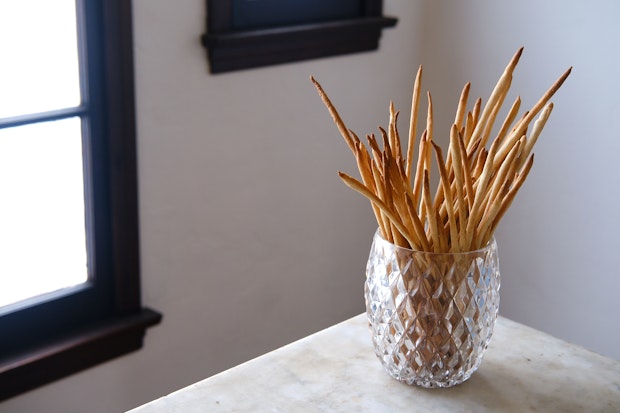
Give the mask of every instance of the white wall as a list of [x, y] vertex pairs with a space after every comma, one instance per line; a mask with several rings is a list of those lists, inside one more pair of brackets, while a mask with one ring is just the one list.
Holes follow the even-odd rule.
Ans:
[[363, 311], [363, 269], [375, 224], [366, 201], [339, 182], [336, 170], [355, 171], [353, 160], [307, 78], [312, 74], [321, 81], [351, 128], [363, 135], [386, 123], [389, 100], [408, 113], [411, 83], [419, 63], [425, 66], [424, 88], [432, 90], [439, 123], [447, 125], [464, 82], [472, 80], [474, 95], [485, 98], [512, 53], [523, 44], [526, 48], [512, 88], [529, 105], [571, 64], [576, 69], [555, 99], [556, 108], [537, 148], [534, 170], [498, 233], [503, 278], [502, 314], [620, 359], [619, 306], [613, 294], [620, 286], [614, 255], [620, 223], [613, 213], [619, 200], [620, 167], [613, 157], [618, 152], [620, 119], [619, 59], [612, 46], [618, 43], [620, 32], [613, 24], [620, 11], [616, 2], [502, 1], [436, 2], [385, 0], [385, 13], [399, 17], [398, 27], [384, 31], [380, 51], [213, 76], [207, 72], [205, 54], [199, 43], [205, 14], [203, 1], [134, 0], [144, 304], [164, 312], [163, 324], [147, 332], [145, 349], [0, 404], [0, 412], [106, 412], [127, 410]]

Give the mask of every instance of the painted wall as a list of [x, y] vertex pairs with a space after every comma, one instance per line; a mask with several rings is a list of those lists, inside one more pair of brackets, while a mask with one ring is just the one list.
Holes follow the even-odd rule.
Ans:
[[437, 2], [385, 0], [385, 13], [399, 17], [398, 27], [384, 31], [379, 51], [213, 76], [207, 72], [205, 53], [199, 43], [205, 16], [203, 1], [134, 0], [139, 148], [139, 168], [144, 304], [164, 312], [163, 324], [147, 332], [145, 349], [0, 404], [0, 412], [105, 412], [126, 410], [185, 386], [363, 311], [363, 270], [375, 224], [367, 201], [348, 189], [337, 179], [336, 170], [355, 171], [353, 159], [308, 80], [311, 73], [322, 83], [350, 127], [362, 135], [386, 124], [389, 99], [407, 114], [412, 80], [419, 64], [425, 64], [424, 89], [432, 90], [439, 125], [448, 125], [464, 82], [472, 80], [472, 94], [485, 98], [511, 55], [522, 45], [526, 48], [512, 88], [532, 105], [560, 73], [573, 64], [574, 72], [555, 99], [556, 107], [537, 147], [535, 168], [498, 233], [503, 277], [502, 314], [620, 359], [616, 293], [620, 280], [614, 257], [620, 225], [614, 213], [620, 197], [618, 164], [620, 116], [619, 58], [612, 47], [620, 38], [620, 30], [612, 23], [620, 14], [618, 2], [504, 1]]

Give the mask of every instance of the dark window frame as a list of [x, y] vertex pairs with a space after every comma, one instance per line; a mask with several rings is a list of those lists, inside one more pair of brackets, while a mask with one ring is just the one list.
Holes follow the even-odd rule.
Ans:
[[[358, 16], [351, 16], [341, 19], [328, 19], [324, 21], [314, 21], [300, 22], [290, 25], [277, 25], [246, 30], [235, 29], [233, 10], [233, 3], [239, 0], [206, 0], [207, 14], [207, 33], [202, 36], [202, 44], [207, 50], [211, 74], [219, 73], [330, 56], [374, 50], [378, 48], [382, 29], [396, 25], [398, 19], [382, 15], [382, 0], [360, 0], [360, 12]], [[273, 7], [273, 13], [278, 12], [269, 2], [264, 2], [266, 7]], [[330, 7], [324, 3], [323, 7]]]
[[141, 348], [146, 329], [161, 322], [162, 314], [142, 306], [140, 294], [140, 270], [137, 163], [131, 2], [124, 0], [76, 0], [78, 12], [83, 18], [86, 43], [80, 45], [83, 75], [83, 104], [76, 108], [2, 120], [1, 127], [17, 126], [36, 121], [64, 119], [75, 115], [82, 116], [85, 175], [90, 282], [60, 294], [52, 294], [46, 301], [16, 307], [13, 311], [3, 311], [0, 318], [0, 400], [6, 399], [68, 375]]

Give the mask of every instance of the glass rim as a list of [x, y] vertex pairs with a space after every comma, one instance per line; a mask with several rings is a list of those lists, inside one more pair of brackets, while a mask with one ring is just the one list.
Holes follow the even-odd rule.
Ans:
[[374, 237], [379, 239], [383, 242], [389, 245], [394, 249], [401, 250], [405, 252], [419, 254], [443, 256], [454, 255], [467, 255], [485, 252], [486, 251], [495, 247], [496, 249], [496, 239], [494, 235], [492, 235], [488, 243], [483, 247], [473, 250], [464, 251], [456, 252], [437, 252], [418, 250], [400, 246], [393, 243], [387, 240], [382, 236], [380, 227], [375, 232]]

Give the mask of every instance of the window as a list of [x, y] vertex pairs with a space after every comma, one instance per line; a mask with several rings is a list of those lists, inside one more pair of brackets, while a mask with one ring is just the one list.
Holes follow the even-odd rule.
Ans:
[[207, 48], [211, 74], [342, 54], [374, 50], [378, 48], [382, 29], [394, 26], [397, 22], [396, 18], [382, 16], [382, 0], [237, 0], [206, 0], [207, 12], [207, 33], [202, 36], [203, 45]]
[[[86, 282], [88, 278], [85, 235], [84, 194], [80, 112], [85, 109], [81, 101], [75, 0], [44, 1], [40, 0], [19, 1], [5, 1], [0, 6], [0, 40], [0, 53], [3, 57], [0, 80], [0, 191], [3, 200], [0, 206], [0, 308], [33, 296]], [[49, 114], [58, 111], [56, 120], [46, 121]], [[40, 70], [42, 58], [46, 61], [45, 70]], [[31, 259], [33, 251], [37, 251], [37, 260]], [[38, 13], [32, 14], [33, 5], [37, 7]]]
[[[131, 2], [124, 0], [40, 0], [38, 5], [28, 2], [32, 20], [39, 16], [50, 19], [44, 8], [68, 7], [76, 17], [76, 25], [69, 30], [76, 35], [73, 43], [75, 79], [48, 100], [24, 93], [23, 105], [16, 99], [8, 103], [0, 90], [0, 151], [4, 151], [0, 182], [7, 194], [12, 181], [11, 194], [29, 193], [30, 198], [21, 198], [23, 207], [28, 209], [30, 228], [13, 232], [30, 251], [9, 269], [1, 264], [8, 262], [7, 250], [16, 247], [17, 241], [0, 244], [0, 271], [5, 271], [0, 278], [6, 284], [6, 272], [15, 270], [14, 280], [26, 276], [17, 272], [23, 268], [38, 272], [45, 271], [46, 278], [59, 279], [51, 274], [58, 269], [74, 276], [49, 287], [25, 293], [26, 299], [9, 298], [0, 308], [0, 400], [142, 347], [145, 329], [160, 322], [161, 314], [141, 306], [139, 283], [140, 274], [133, 77]], [[56, 59], [67, 62], [71, 55], [47, 56], [42, 37], [54, 37], [48, 30], [41, 33], [38, 44], [19, 43], [20, 36], [0, 37], [0, 47], [21, 47], [25, 55], [39, 57], [36, 65], [25, 63], [18, 58], [3, 62], [0, 68], [0, 85], [6, 84], [11, 66], [32, 73], [32, 82], [61, 83], [58, 77], [49, 78]], [[12, 0], [1, 3], [0, 9], [22, 6], [24, 0]], [[33, 170], [29, 181], [18, 181]], [[60, 215], [69, 204], [73, 208], [64, 215]], [[67, 30], [66, 25], [57, 25], [58, 30]], [[0, 224], [8, 226], [6, 215]], [[0, 12], [5, 17], [13, 13], [5, 11]], [[11, 286], [0, 285], [3, 292]], [[68, 192], [59, 193], [61, 186]]]

